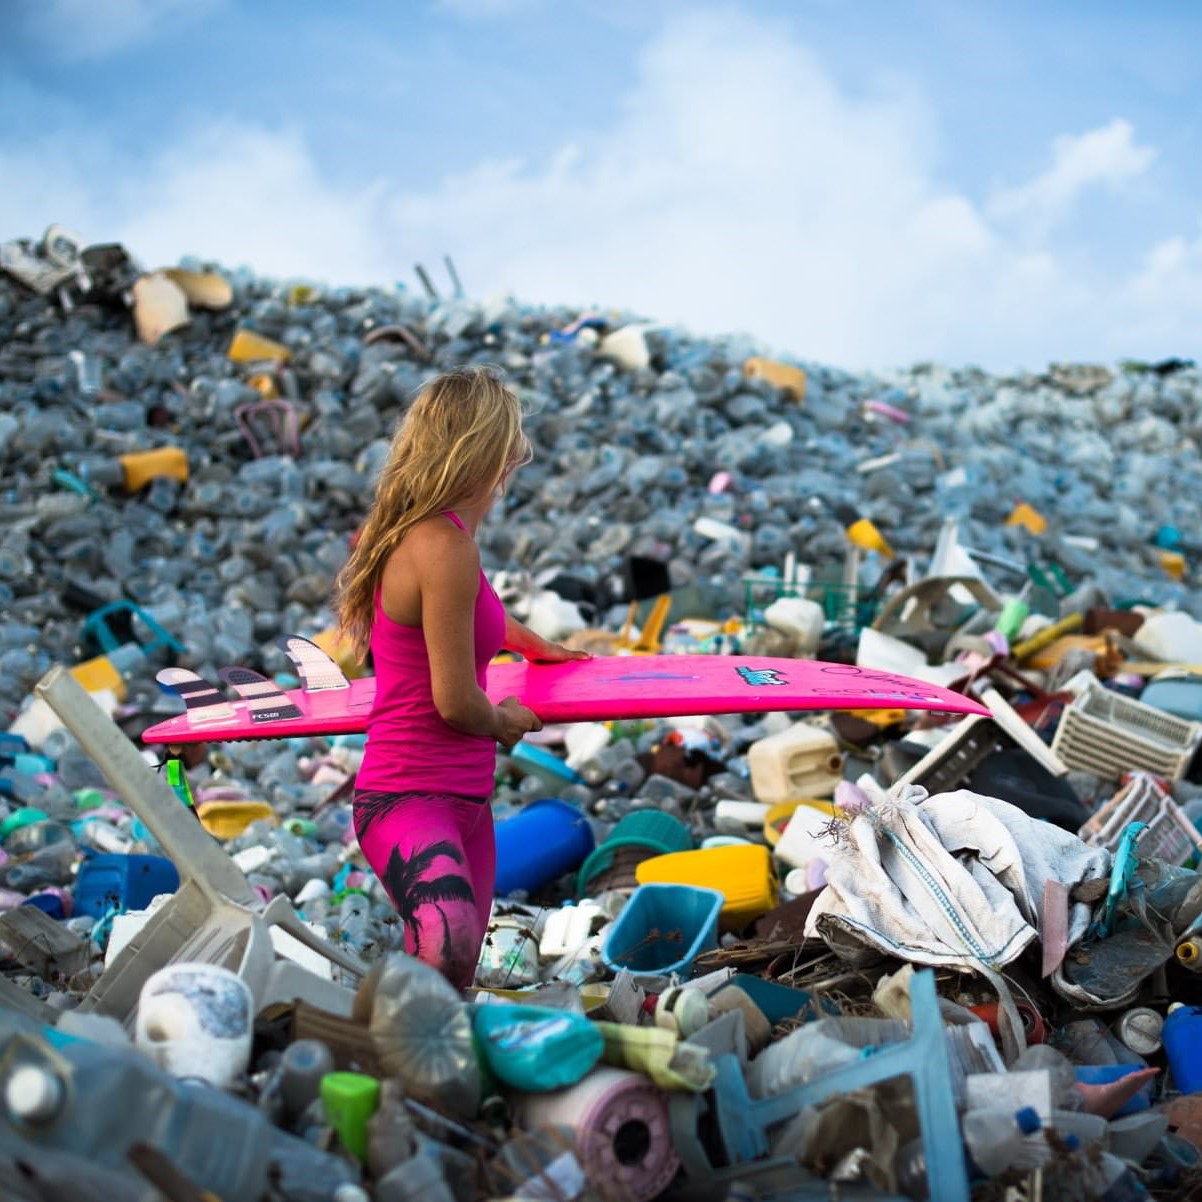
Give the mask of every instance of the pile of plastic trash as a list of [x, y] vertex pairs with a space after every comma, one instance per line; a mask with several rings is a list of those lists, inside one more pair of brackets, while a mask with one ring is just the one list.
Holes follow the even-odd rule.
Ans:
[[[91, 247], [63, 232], [0, 248], [0, 460], [7, 520], [0, 540], [0, 954], [0, 1193], [14, 1199], [196, 1200], [543, 1199], [1186, 1198], [1202, 1184], [1202, 632], [1194, 572], [1202, 378], [1190, 364], [1058, 367], [1036, 380], [918, 368], [884, 380], [767, 359], [734, 342], [702, 341], [625, 318], [263, 281], [198, 264], [145, 274], [120, 247]], [[353, 677], [364, 671], [331, 632], [327, 598], [403, 400], [429, 371], [483, 360], [499, 363], [528, 395], [536, 457], [482, 533], [487, 568], [514, 611], [545, 633], [609, 655], [677, 651], [821, 658], [899, 673], [978, 697], [989, 717], [881, 710], [690, 717], [550, 727], [497, 758], [497, 898], [473, 989], [462, 995], [404, 951], [402, 922], [357, 849], [349, 801], [363, 736], [192, 745], [161, 759], [139, 735], [183, 705], [154, 684], [157, 669], [249, 666], [296, 687], [279, 634], [311, 636]]]

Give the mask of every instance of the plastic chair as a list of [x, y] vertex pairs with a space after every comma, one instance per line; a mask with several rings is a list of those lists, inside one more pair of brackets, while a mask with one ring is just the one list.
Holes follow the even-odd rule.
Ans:
[[179, 871], [182, 885], [114, 959], [79, 1006], [80, 1011], [109, 1014], [132, 1027], [142, 986], [151, 974], [170, 963], [195, 961], [220, 965], [238, 973], [253, 991], [257, 1013], [271, 1004], [301, 999], [338, 1014], [350, 1015], [353, 991], [276, 955], [271, 928], [278, 928], [313, 952], [361, 979], [367, 967], [356, 957], [326, 942], [301, 922], [285, 897], [276, 897], [265, 907], [235, 863], [178, 801], [168, 782], [159, 777], [115, 724], [64, 668], [56, 665], [36, 686], [36, 693], [59, 716], [128, 807], [141, 820]]
[[[910, 987], [913, 1032], [910, 1040], [883, 1048], [872, 1055], [775, 1096], [752, 1100], [738, 1058], [730, 1054], [717, 1057], [718, 1077], [708, 1094], [675, 1094], [670, 1100], [673, 1140], [687, 1177], [705, 1184], [743, 1180], [750, 1164], [769, 1155], [769, 1129], [796, 1116], [802, 1108], [820, 1103], [828, 1097], [867, 1087], [901, 1075], [911, 1076], [922, 1135], [929, 1197], [944, 1202], [969, 1202], [970, 1192], [957, 1114], [950, 1061], [932, 970], [914, 972]], [[701, 1132], [712, 1132], [714, 1151], [707, 1150]], [[813, 1198], [828, 1198], [826, 1182]]]

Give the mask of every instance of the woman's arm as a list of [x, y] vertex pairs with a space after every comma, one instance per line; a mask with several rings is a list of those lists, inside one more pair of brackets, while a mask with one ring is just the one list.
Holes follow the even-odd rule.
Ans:
[[590, 653], [580, 650], [571, 650], [559, 644], [552, 643], [538, 635], [507, 613], [503, 648], [521, 655], [528, 660], [544, 662], [562, 662], [572, 660], [583, 660], [591, 658]]
[[[434, 704], [445, 723], [465, 733], [493, 738], [509, 747], [526, 732], [540, 728], [538, 717], [512, 697], [494, 706], [477, 683], [474, 659], [474, 620], [479, 581], [479, 555], [474, 543], [468, 535], [445, 523], [428, 523], [415, 528], [407, 537], [406, 565], [415, 577], [421, 600], [421, 623], [429, 660]], [[383, 580], [386, 591], [389, 583], [387, 571]]]

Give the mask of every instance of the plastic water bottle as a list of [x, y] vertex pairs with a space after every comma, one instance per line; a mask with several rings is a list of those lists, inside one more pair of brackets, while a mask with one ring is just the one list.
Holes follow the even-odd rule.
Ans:
[[963, 1117], [962, 1128], [965, 1144], [974, 1165], [988, 1177], [994, 1177], [1012, 1168], [1027, 1170], [1045, 1164], [1051, 1159], [1051, 1149], [1041, 1132], [1042, 1122], [1034, 1109], [1026, 1107], [1012, 1113], [1004, 1110], [980, 1109], [968, 1111]]
[[1170, 1006], [1161, 1034], [1161, 1038], [1169, 1063], [1174, 1086], [1183, 1094], [1190, 1094], [1202, 1091], [1202, 1008], [1176, 1003]]

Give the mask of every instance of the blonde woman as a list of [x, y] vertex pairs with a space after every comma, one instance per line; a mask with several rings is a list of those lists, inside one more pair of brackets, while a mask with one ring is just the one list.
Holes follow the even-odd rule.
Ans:
[[531, 459], [518, 398], [491, 369], [473, 368], [448, 372], [429, 382], [415, 398], [395, 434], [370, 513], [336, 587], [339, 622], [361, 654], [371, 648], [378, 688], [368, 723], [366, 753], [356, 781], [353, 814], [358, 842], [404, 922], [406, 951], [437, 967], [460, 989], [471, 984], [490, 913], [495, 875], [495, 847], [490, 798], [494, 783], [496, 743], [509, 747], [542, 724], [515, 696], [492, 704], [483, 689], [487, 663], [502, 647], [544, 662], [588, 657], [542, 639], [507, 614], [482, 570], [474, 535], [515, 469]]

